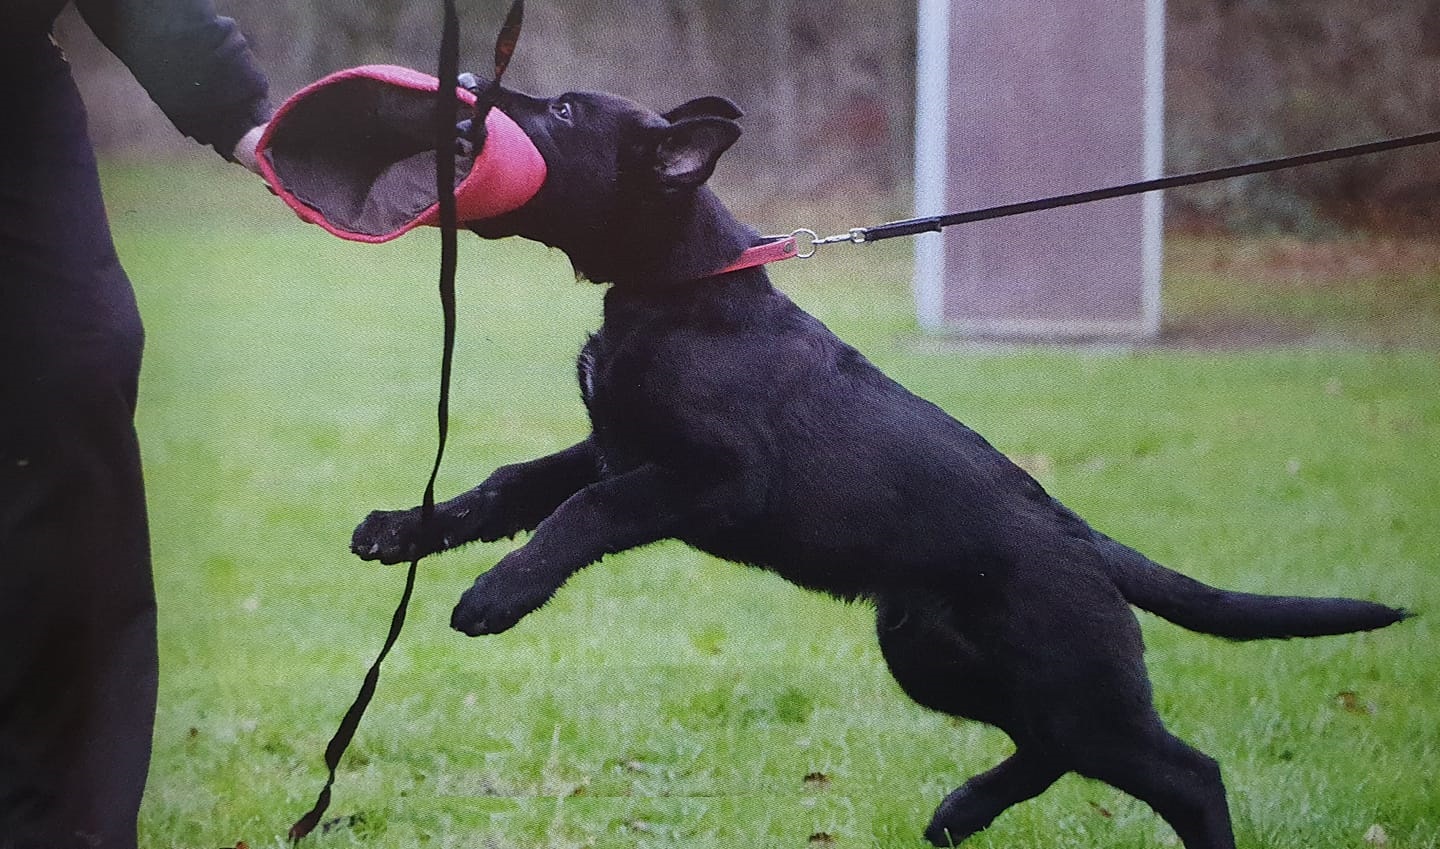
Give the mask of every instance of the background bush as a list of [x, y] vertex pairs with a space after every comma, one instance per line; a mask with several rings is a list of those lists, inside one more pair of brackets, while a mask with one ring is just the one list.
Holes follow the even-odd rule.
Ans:
[[[841, 215], [905, 211], [909, 206], [913, 124], [915, 15], [912, 4], [896, 4], [892, 13], [877, 14], [874, 3], [846, 0], [817, 4], [783, 0], [569, 0], [529, 4], [527, 28], [511, 79], [516, 86], [542, 92], [591, 87], [618, 92], [663, 107], [704, 92], [728, 95], [747, 109], [747, 136], [725, 174], [732, 196], [744, 196], [751, 208], [825, 203]], [[1285, 4], [1259, 0], [1168, 0], [1167, 168], [1174, 172], [1440, 126], [1440, 4], [1432, 0], [1395, 0], [1382, 4], [1324, 0]], [[1440, 207], [1440, 156], [1426, 149], [1171, 192], [1170, 226], [1246, 232], [1279, 230], [1322, 236], [1339, 229], [1416, 230]], [[219, 0], [221, 10], [241, 20], [270, 76], [277, 99], [326, 72], [365, 62], [390, 62], [433, 68], [439, 5], [435, 0], [306, 0]], [[111, 154], [170, 154], [187, 148], [74, 20], [66, 18], [60, 29], [87, 91], [97, 145]], [[465, 54], [483, 68], [504, 5], [499, 0], [461, 0]]]

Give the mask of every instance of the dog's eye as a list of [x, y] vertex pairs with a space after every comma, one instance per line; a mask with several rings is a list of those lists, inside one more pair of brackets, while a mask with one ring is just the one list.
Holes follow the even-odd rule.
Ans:
[[561, 100], [553, 102], [550, 106], [550, 113], [559, 120], [567, 123], [571, 123], [573, 118], [571, 105], [566, 101]]

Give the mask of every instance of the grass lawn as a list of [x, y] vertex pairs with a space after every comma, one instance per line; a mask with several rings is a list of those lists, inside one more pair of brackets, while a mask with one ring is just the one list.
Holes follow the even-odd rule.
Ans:
[[[909, 246], [901, 240], [777, 266], [776, 283], [895, 377], [987, 435], [1099, 528], [1202, 580], [1247, 591], [1356, 595], [1408, 606], [1423, 615], [1381, 633], [1303, 641], [1230, 645], [1145, 617], [1150, 664], [1161, 709], [1173, 729], [1221, 761], [1242, 847], [1440, 847], [1440, 639], [1440, 271], [1428, 263], [1367, 265], [1322, 286], [1276, 283], [1262, 244], [1259, 262], [1214, 262], [1214, 243], [1177, 243], [1168, 279], [1172, 326], [1195, 328], [1218, 315], [1311, 328], [1326, 344], [1241, 350], [943, 352], [915, 342], [908, 298]], [[190, 167], [109, 167], [105, 176], [118, 247], [138, 290], [149, 333], [140, 413], [161, 611], [162, 699], [141, 833], [144, 847], [281, 847], [288, 824], [310, 805], [323, 777], [320, 753], [379, 644], [404, 572], [359, 562], [346, 551], [352, 526], [370, 509], [416, 504], [433, 450], [439, 331], [433, 231], [377, 247], [346, 243], [299, 222], [236, 168]], [[552, 604], [503, 636], [468, 640], [447, 628], [457, 596], [515, 542], [473, 546], [424, 562], [410, 621], [335, 787], [334, 826], [314, 847], [921, 847], [920, 831], [943, 794], [1010, 751], [1000, 732], [929, 713], [906, 701], [885, 672], [866, 607], [844, 605], [669, 543], [615, 557], [578, 575]], [[573, 355], [598, 320], [600, 288], [574, 282], [564, 258], [529, 244], [461, 240], [461, 318], [451, 446], [439, 488], [446, 497], [477, 483], [495, 466], [566, 447], [587, 431], [573, 376]], [[1173, 844], [1173, 835], [1147, 808], [1104, 785], [1070, 777], [973, 840], [974, 847], [1134, 847]]]

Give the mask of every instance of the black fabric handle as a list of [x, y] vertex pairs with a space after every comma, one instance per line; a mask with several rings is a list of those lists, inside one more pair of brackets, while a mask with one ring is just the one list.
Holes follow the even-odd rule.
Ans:
[[329, 806], [337, 768], [357, 729], [361, 719], [376, 690], [381, 665], [398, 638], [402, 629], [415, 583], [418, 560], [410, 564], [403, 593], [393, 616], [385, 642], [379, 654], [368, 670], [357, 695], [326, 748], [324, 757], [328, 770], [327, 779], [312, 808], [291, 826], [287, 836], [294, 844], [312, 832]]
[[1440, 142], [1440, 130], [1421, 133], [1291, 156], [1183, 174], [1092, 190], [932, 217], [906, 219], [861, 229], [866, 242], [939, 231], [944, 227], [1018, 215], [1137, 194], [1273, 171], [1415, 146]]
[[436, 182], [441, 243], [439, 294], [443, 315], [442, 359], [437, 414], [437, 449], [422, 501], [422, 522], [429, 521], [434, 513], [434, 491], [448, 436], [450, 387], [456, 331], [456, 306], [455, 281], [457, 262], [457, 218], [454, 180], [455, 176], [456, 116], [458, 105], [455, 82], [459, 74], [459, 24], [454, 0], [444, 0], [444, 20], [437, 75], [439, 79], [433, 125], [436, 169]]
[[[444, 18], [438, 64], [438, 84], [434, 112], [434, 133], [437, 191], [441, 237], [440, 297], [444, 319], [443, 345], [437, 418], [438, 438], [435, 459], [422, 497], [421, 523], [430, 521], [434, 512], [436, 479], [443, 460], [449, 426], [449, 401], [456, 329], [455, 279], [457, 263], [457, 218], [454, 191], [457, 100], [454, 81], [458, 78], [459, 23], [454, 0], [444, 0]], [[312, 832], [328, 809], [338, 767], [376, 690], [381, 666], [401, 634], [412, 595], [419, 563], [418, 558], [409, 564], [404, 589], [394, 612], [384, 644], [366, 674], [359, 691], [325, 749], [324, 758], [328, 771], [327, 779], [312, 809], [300, 818], [288, 832], [293, 844]]]

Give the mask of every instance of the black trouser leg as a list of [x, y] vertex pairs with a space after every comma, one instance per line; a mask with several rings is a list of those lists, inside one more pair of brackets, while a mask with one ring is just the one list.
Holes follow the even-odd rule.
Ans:
[[0, 848], [90, 846], [130, 849], [136, 845], [136, 820], [149, 762], [157, 675], [154, 601], [140, 464], [133, 419], [142, 337], [133, 294], [113, 251], [79, 97], [58, 53], [41, 36], [22, 65], [19, 79], [0, 94], [8, 128], [0, 135]]

